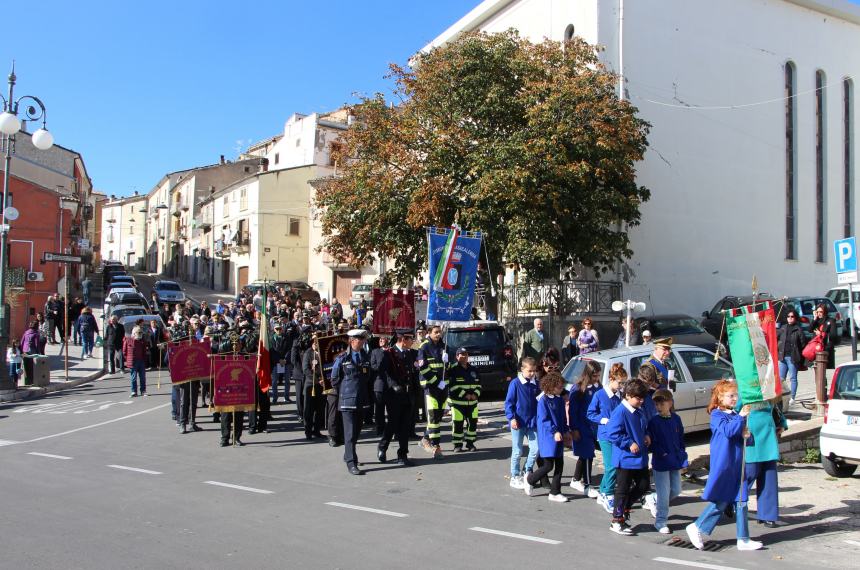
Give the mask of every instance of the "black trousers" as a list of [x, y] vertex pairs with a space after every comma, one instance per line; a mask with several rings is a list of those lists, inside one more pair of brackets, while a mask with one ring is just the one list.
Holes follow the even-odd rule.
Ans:
[[392, 390], [386, 390], [383, 394], [384, 405], [387, 416], [382, 436], [377, 447], [383, 451], [387, 450], [392, 439], [396, 437], [398, 444], [398, 457], [405, 459], [408, 455], [408, 449], [409, 439], [413, 432], [413, 421], [411, 395], [406, 393], [397, 393]]
[[[117, 349], [111, 346], [112, 347], [108, 347], [108, 369], [110, 374], [114, 374], [116, 372], [117, 364], [117, 359], [118, 355], [121, 355], [121, 349]], [[119, 368], [122, 368], [121, 364]]]
[[356, 444], [361, 431], [363, 418], [363, 409], [359, 408], [355, 410], [341, 410], [341, 414], [343, 423], [344, 441], [344, 453], [343, 457], [348, 467], [354, 466], [358, 463], [356, 449]]
[[[309, 382], [304, 382], [301, 390], [297, 387], [297, 394], [301, 392], [304, 405], [302, 417], [305, 434], [309, 435], [320, 432], [323, 428], [326, 402], [325, 398], [322, 394], [322, 386], [313, 387]], [[312, 396], [312, 390], [317, 392]]]
[[270, 416], [270, 407], [271, 403], [268, 394], [263, 392], [257, 384], [257, 397], [256, 395], [257, 407], [250, 412], [249, 421], [249, 429], [253, 429], [257, 431], [263, 431], [267, 429], [267, 423]]
[[550, 494], [560, 494], [561, 490], [561, 480], [564, 463], [564, 456], [557, 457], [542, 457], [542, 462], [536, 469], [527, 475], [527, 480], [529, 484], [534, 485], [544, 477], [548, 475], [550, 471], [554, 469], [550, 487]]
[[180, 406], [180, 415], [179, 420], [181, 425], [186, 425], [196, 423], [197, 402], [200, 382], [195, 381], [183, 383], [179, 385]]
[[578, 456], [575, 467], [573, 477], [574, 480], [582, 482], [584, 486], [592, 486], [592, 471], [593, 459], [586, 459]]
[[377, 435], [380, 435], [384, 432], [386, 424], [385, 417], [386, 406], [385, 401], [385, 391], [374, 391], [374, 419], [376, 423]]
[[326, 395], [326, 427], [329, 437], [339, 442], [343, 442], [344, 438], [343, 422], [342, 415], [338, 408], [339, 401], [336, 393]]
[[202, 401], [202, 405], [205, 406], [207, 401], [211, 402], [210, 393], [210, 381], [200, 381], [200, 392]]
[[415, 425], [421, 421], [426, 421], [426, 404], [423, 392], [418, 385], [411, 389], [410, 395], [412, 402], [412, 420], [411, 424], [413, 433], [416, 433]]
[[[303, 386], [304, 382], [303, 380], [297, 380], [293, 379], [292, 383], [296, 385], [295, 394], [295, 401], [297, 414], [300, 419], [304, 418], [303, 417], [304, 411], [304, 391], [301, 387]], [[289, 398], [289, 393], [287, 392], [285, 397]]]
[[618, 467], [616, 470], [616, 481], [614, 498], [613, 521], [623, 521], [625, 518], [625, 514], [631, 510], [631, 505], [637, 502], [646, 494], [650, 487], [650, 476], [648, 468], [638, 469], [627, 469]]
[[[233, 434], [234, 440], [240, 440], [243, 431], [244, 412], [220, 412], [221, 436], [221, 443], [230, 443], [231, 428]], [[235, 414], [235, 422], [232, 420]]]
[[24, 357], [22, 358], [25, 377], [25, 384], [29, 385], [34, 383], [34, 363], [32, 357]]

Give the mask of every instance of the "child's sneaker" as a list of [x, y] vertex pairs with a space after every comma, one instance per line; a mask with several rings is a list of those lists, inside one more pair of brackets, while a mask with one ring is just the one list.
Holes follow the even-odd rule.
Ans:
[[749, 539], [743, 540], [738, 538], [737, 543], [737, 549], [740, 551], [751, 551], [760, 549], [764, 546], [762, 542], [756, 541]]
[[585, 492], [585, 488], [581, 481], [577, 480], [571, 480], [570, 485], [571, 488], [580, 492]]
[[510, 479], [510, 487], [514, 488], [515, 489], [523, 489], [523, 478], [520, 476], [512, 476]]
[[529, 483], [528, 478], [528, 476], [523, 476], [523, 488], [524, 492], [527, 496], [531, 496], [532, 495], [533, 485]]
[[[694, 522], [689, 524], [686, 528], [686, 532], [692, 545], [701, 551], [704, 547], [704, 540], [700, 530]], [[739, 549], [740, 547], [740, 540], [739, 543]]]
[[549, 494], [548, 496], [548, 500], [552, 502], [557, 502], [561, 503], [568, 502], [568, 497], [564, 496], [564, 495], [560, 493], [558, 494]]
[[614, 509], [614, 497], [608, 496], [604, 496], [603, 507], [607, 513], [612, 514]]
[[595, 499], [599, 497], [600, 495], [599, 491], [595, 488], [591, 486], [587, 486], [589, 487], [586, 487], [586, 494], [588, 498], [592, 498]]
[[627, 523], [623, 522], [619, 522], [613, 521], [610, 526], [611, 531], [624, 536], [629, 536], [633, 535], [633, 531]]
[[657, 507], [655, 494], [652, 493], [645, 496], [645, 500], [644, 502], [645, 508], [647, 508], [656, 520], [657, 514]]

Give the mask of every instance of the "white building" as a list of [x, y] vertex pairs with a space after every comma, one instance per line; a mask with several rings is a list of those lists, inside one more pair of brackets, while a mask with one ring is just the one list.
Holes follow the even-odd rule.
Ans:
[[142, 195], [135, 195], [127, 198], [117, 199], [113, 197], [102, 204], [102, 226], [100, 248], [101, 255], [104, 260], [120, 261], [128, 267], [143, 267], [145, 258], [146, 221], [147, 215], [146, 203], [147, 197]]
[[513, 28], [536, 43], [546, 38], [561, 41], [574, 34], [593, 44], [604, 46], [601, 61], [623, 76], [624, 96], [637, 106], [641, 116], [652, 124], [647, 155], [638, 168], [638, 181], [653, 193], [642, 212], [642, 225], [630, 232], [635, 255], [620, 271], [626, 296], [647, 302], [655, 312], [682, 311], [697, 315], [725, 294], [748, 294], [754, 274], [762, 290], [779, 295], [821, 295], [835, 282], [832, 241], [856, 233], [854, 77], [860, 74], [860, 51], [850, 48], [860, 41], [860, 7], [843, 0], [657, 0], [486, 0], [430, 43], [425, 50], [451, 40], [466, 30], [498, 32]]

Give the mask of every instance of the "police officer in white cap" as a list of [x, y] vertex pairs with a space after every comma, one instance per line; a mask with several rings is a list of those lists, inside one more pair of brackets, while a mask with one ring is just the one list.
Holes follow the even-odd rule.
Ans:
[[370, 364], [368, 356], [362, 349], [366, 340], [366, 331], [358, 328], [348, 331], [349, 341], [349, 348], [338, 356], [332, 365], [331, 383], [338, 393], [338, 404], [342, 415], [344, 436], [344, 460], [350, 473], [354, 475], [362, 475], [363, 471], [358, 468], [358, 461], [356, 453], [356, 443], [361, 430], [363, 408], [370, 403], [368, 391], [370, 376]]

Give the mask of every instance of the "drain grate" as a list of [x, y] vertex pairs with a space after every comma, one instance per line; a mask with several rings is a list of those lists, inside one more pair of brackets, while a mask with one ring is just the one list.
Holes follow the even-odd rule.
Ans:
[[[667, 546], [691, 550], [698, 550], [690, 541], [682, 539], [678, 537], [674, 537], [663, 543]], [[706, 543], [702, 551], [709, 552], [720, 552], [727, 549], [728, 545], [723, 543], [710, 541]]]

